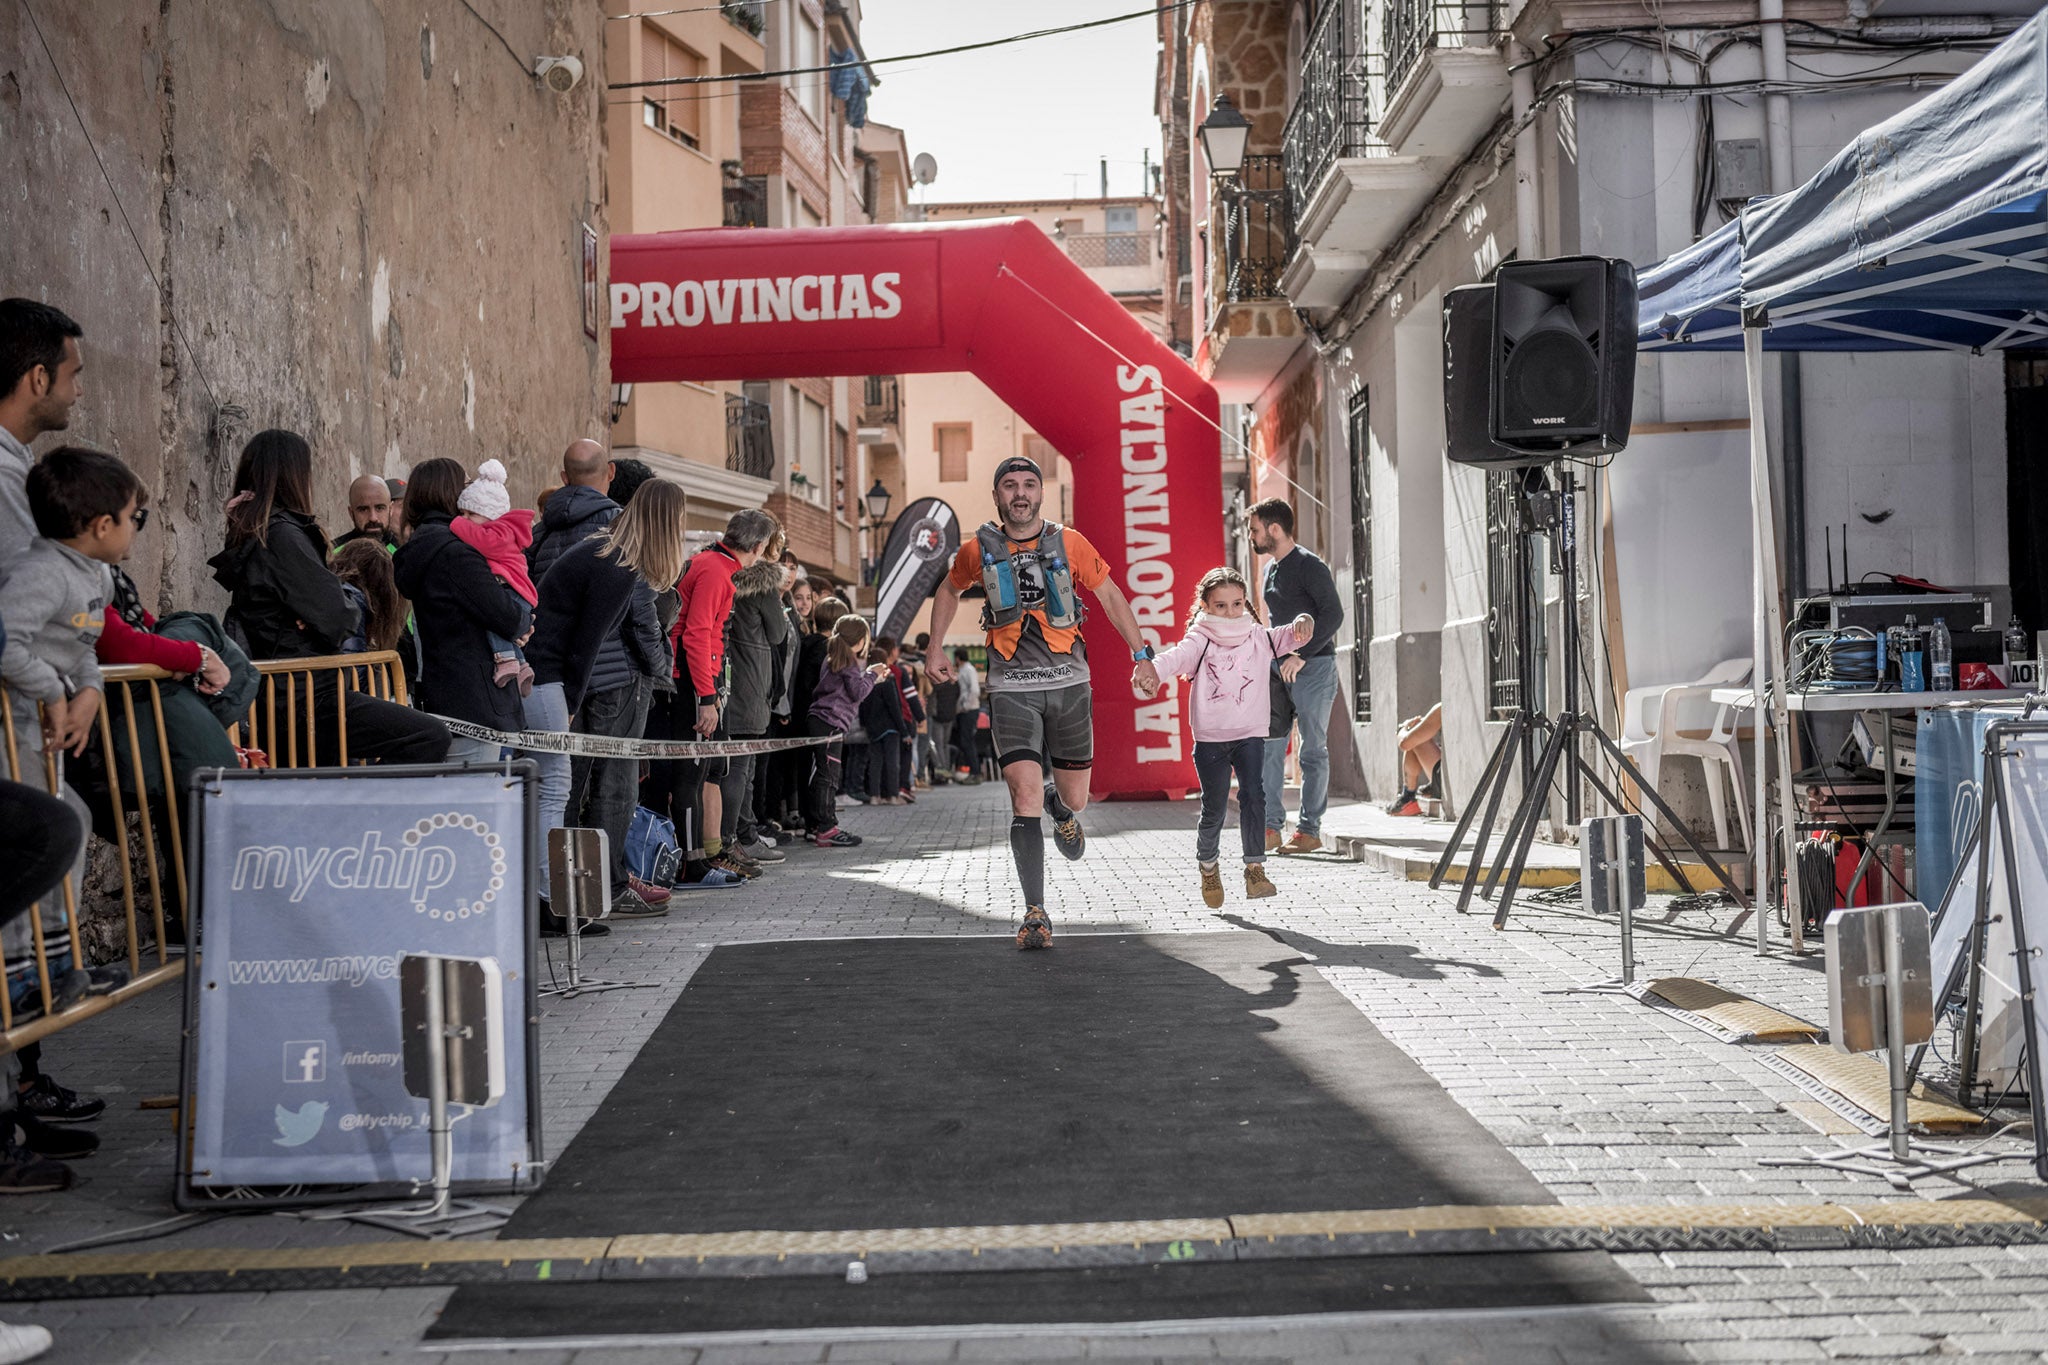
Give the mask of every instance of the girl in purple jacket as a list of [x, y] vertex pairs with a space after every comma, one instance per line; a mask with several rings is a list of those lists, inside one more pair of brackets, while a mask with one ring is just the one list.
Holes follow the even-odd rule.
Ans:
[[[869, 626], [865, 620], [850, 614], [840, 618], [833, 629], [806, 719], [807, 731], [811, 737], [842, 736], [857, 725], [860, 705], [889, 666], [884, 663], [864, 668], [861, 663], [869, 648]], [[843, 848], [860, 845], [862, 839], [839, 828], [835, 812], [835, 795], [840, 784], [843, 739], [833, 738], [823, 746], [823, 756], [815, 763], [804, 812], [808, 836], [818, 847]]]
[[1276, 895], [1277, 889], [1264, 872], [1262, 763], [1269, 718], [1269, 677], [1275, 660], [1311, 637], [1314, 623], [1305, 613], [1284, 627], [1264, 628], [1259, 621], [1242, 574], [1223, 566], [1209, 571], [1199, 582], [1183, 640], [1158, 654], [1155, 662], [1158, 678], [1189, 678], [1188, 704], [1202, 801], [1196, 848], [1205, 905], [1221, 908], [1225, 897], [1218, 862], [1220, 837], [1233, 769], [1238, 781], [1246, 895], [1251, 899]]

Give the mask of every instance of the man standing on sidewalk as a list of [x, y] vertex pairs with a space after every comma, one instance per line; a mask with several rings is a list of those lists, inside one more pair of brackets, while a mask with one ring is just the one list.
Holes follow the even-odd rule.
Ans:
[[[1266, 848], [1287, 855], [1321, 849], [1320, 825], [1327, 806], [1329, 773], [1327, 733], [1338, 684], [1334, 640], [1343, 620], [1343, 607], [1328, 565], [1294, 540], [1295, 515], [1289, 503], [1278, 498], [1261, 501], [1249, 510], [1248, 525], [1253, 550], [1272, 559], [1265, 571], [1262, 593], [1269, 621], [1286, 621], [1305, 614], [1314, 620], [1314, 632], [1307, 642], [1275, 662], [1271, 685], [1272, 715], [1264, 756]], [[1297, 831], [1283, 842], [1281, 836], [1285, 821], [1284, 772], [1290, 724], [1298, 728], [1303, 785]]]
[[[653, 609], [653, 589], [636, 578], [625, 619], [599, 650], [572, 727], [577, 733], [638, 740], [643, 735], [652, 693], [652, 680], [670, 667]], [[561, 486], [549, 496], [528, 557], [537, 584], [568, 549], [610, 525], [622, 512], [622, 500], [652, 473], [643, 464], [629, 479], [598, 442], [584, 438], [569, 445], [562, 456]], [[633, 877], [625, 861], [626, 837], [637, 800], [639, 760], [578, 757], [571, 759], [571, 782], [565, 817], [569, 825], [604, 828], [609, 838], [614, 916], [648, 917], [663, 915], [672, 892]]]
[[[988, 639], [992, 735], [1014, 810], [1010, 838], [1027, 908], [1016, 940], [1020, 949], [1049, 947], [1053, 930], [1044, 906], [1043, 812], [1051, 810], [1056, 845], [1068, 859], [1079, 859], [1085, 848], [1079, 813], [1087, 804], [1092, 758], [1092, 700], [1089, 665], [1081, 628], [1084, 612], [1077, 588], [1091, 592], [1132, 651], [1138, 681], [1157, 687], [1152, 648], [1144, 643], [1134, 613], [1099, 552], [1077, 532], [1042, 518], [1042, 474], [1036, 462], [1013, 456], [997, 465], [993, 495], [999, 520], [984, 523], [958, 554], [934, 601], [930, 637], [943, 642], [965, 590], [979, 583], [986, 593], [982, 621]], [[932, 681], [943, 682], [956, 674], [942, 649], [927, 664]]]
[[958, 679], [959, 693], [952, 744], [955, 779], [971, 783], [980, 781], [979, 733], [982, 704], [979, 676], [965, 648], [956, 648], [952, 652], [955, 673]]

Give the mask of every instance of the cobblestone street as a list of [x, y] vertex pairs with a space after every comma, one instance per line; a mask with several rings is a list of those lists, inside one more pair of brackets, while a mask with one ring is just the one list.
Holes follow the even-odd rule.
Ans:
[[[1572, 992], [1617, 970], [1614, 926], [1568, 907], [1521, 901], [1505, 933], [1420, 884], [1331, 857], [1273, 861], [1280, 897], [1248, 904], [1234, 890], [1220, 917], [1201, 907], [1192, 854], [1193, 803], [1093, 806], [1086, 861], [1050, 868], [1052, 911], [1062, 936], [1101, 931], [1210, 932], [1230, 925], [1267, 934], [1314, 965], [1566, 1204], [1862, 1201], [1901, 1197], [1880, 1179], [1756, 1163], [1834, 1144], [1798, 1113], [1813, 1097], [1763, 1060], [1768, 1048], [1730, 1044], [1632, 998]], [[1578, 1309], [1383, 1314], [1078, 1328], [758, 1333], [639, 1344], [563, 1343], [512, 1351], [420, 1347], [449, 1289], [194, 1295], [7, 1305], [0, 1316], [52, 1327], [61, 1362], [445, 1360], [455, 1362], [974, 1360], [1770, 1361], [1957, 1355], [1990, 1361], [2042, 1359], [2048, 1340], [2048, 1246], [1900, 1252], [1686, 1253], [1617, 1256], [1657, 1303]], [[865, 846], [842, 853], [800, 847], [752, 887], [678, 896], [667, 918], [625, 924], [586, 950], [589, 971], [654, 987], [545, 1002], [542, 1025], [547, 1151], [557, 1155], [592, 1114], [713, 946], [770, 939], [1008, 934], [1014, 897], [1001, 786], [924, 793], [913, 808], [843, 812]], [[177, 1089], [180, 998], [167, 989], [54, 1037], [44, 1064], [64, 1082], [108, 1098], [101, 1154], [79, 1165], [80, 1186], [67, 1195], [14, 1199], [4, 1211], [8, 1254], [36, 1253], [171, 1217], [173, 1147], [170, 1114], [137, 1103]], [[1658, 897], [1636, 932], [1641, 975], [1707, 979], [1813, 1021], [1827, 1017], [1819, 958], [1756, 957], [1751, 921], [1734, 911], [1669, 913]], [[316, 1246], [375, 1237], [369, 1230], [275, 1215], [224, 1216], [131, 1249]], [[1977, 1187], [1924, 1181], [1921, 1196], [2039, 1194], [2017, 1140], [1998, 1140], [2015, 1158], [1977, 1170]], [[1336, 807], [1328, 830], [1363, 833], [1385, 818], [1363, 807]]]

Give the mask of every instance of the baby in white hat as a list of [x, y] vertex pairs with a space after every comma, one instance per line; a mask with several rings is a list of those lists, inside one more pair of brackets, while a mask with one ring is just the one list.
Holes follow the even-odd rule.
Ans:
[[[533, 510], [511, 508], [505, 467], [497, 459], [488, 459], [480, 466], [477, 478], [465, 487], [456, 504], [463, 515], [450, 525], [456, 536], [480, 552], [495, 575], [522, 599], [528, 610], [519, 636], [523, 640], [530, 632], [532, 607], [537, 606], [537, 591], [531, 578], [525, 554], [532, 541]], [[534, 675], [517, 643], [494, 634], [490, 638], [493, 651], [493, 682], [498, 686], [517, 685], [523, 697], [530, 691]]]

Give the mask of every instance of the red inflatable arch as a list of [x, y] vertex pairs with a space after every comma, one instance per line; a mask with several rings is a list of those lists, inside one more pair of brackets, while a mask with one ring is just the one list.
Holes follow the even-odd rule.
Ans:
[[[1177, 640], [1194, 584], [1224, 558], [1218, 401], [1214, 391], [1027, 220], [789, 230], [717, 229], [613, 237], [611, 246], [612, 370], [618, 382], [704, 381], [967, 371], [979, 377], [1073, 465], [1075, 524], [1106, 556], [1152, 642]], [[1095, 669], [1096, 794], [1110, 796], [1181, 793], [1196, 786], [1178, 687], [1147, 704], [1131, 696], [1126, 648], [1097, 609], [1083, 628]], [[993, 513], [985, 489], [963, 489], [958, 509], [970, 524]]]

